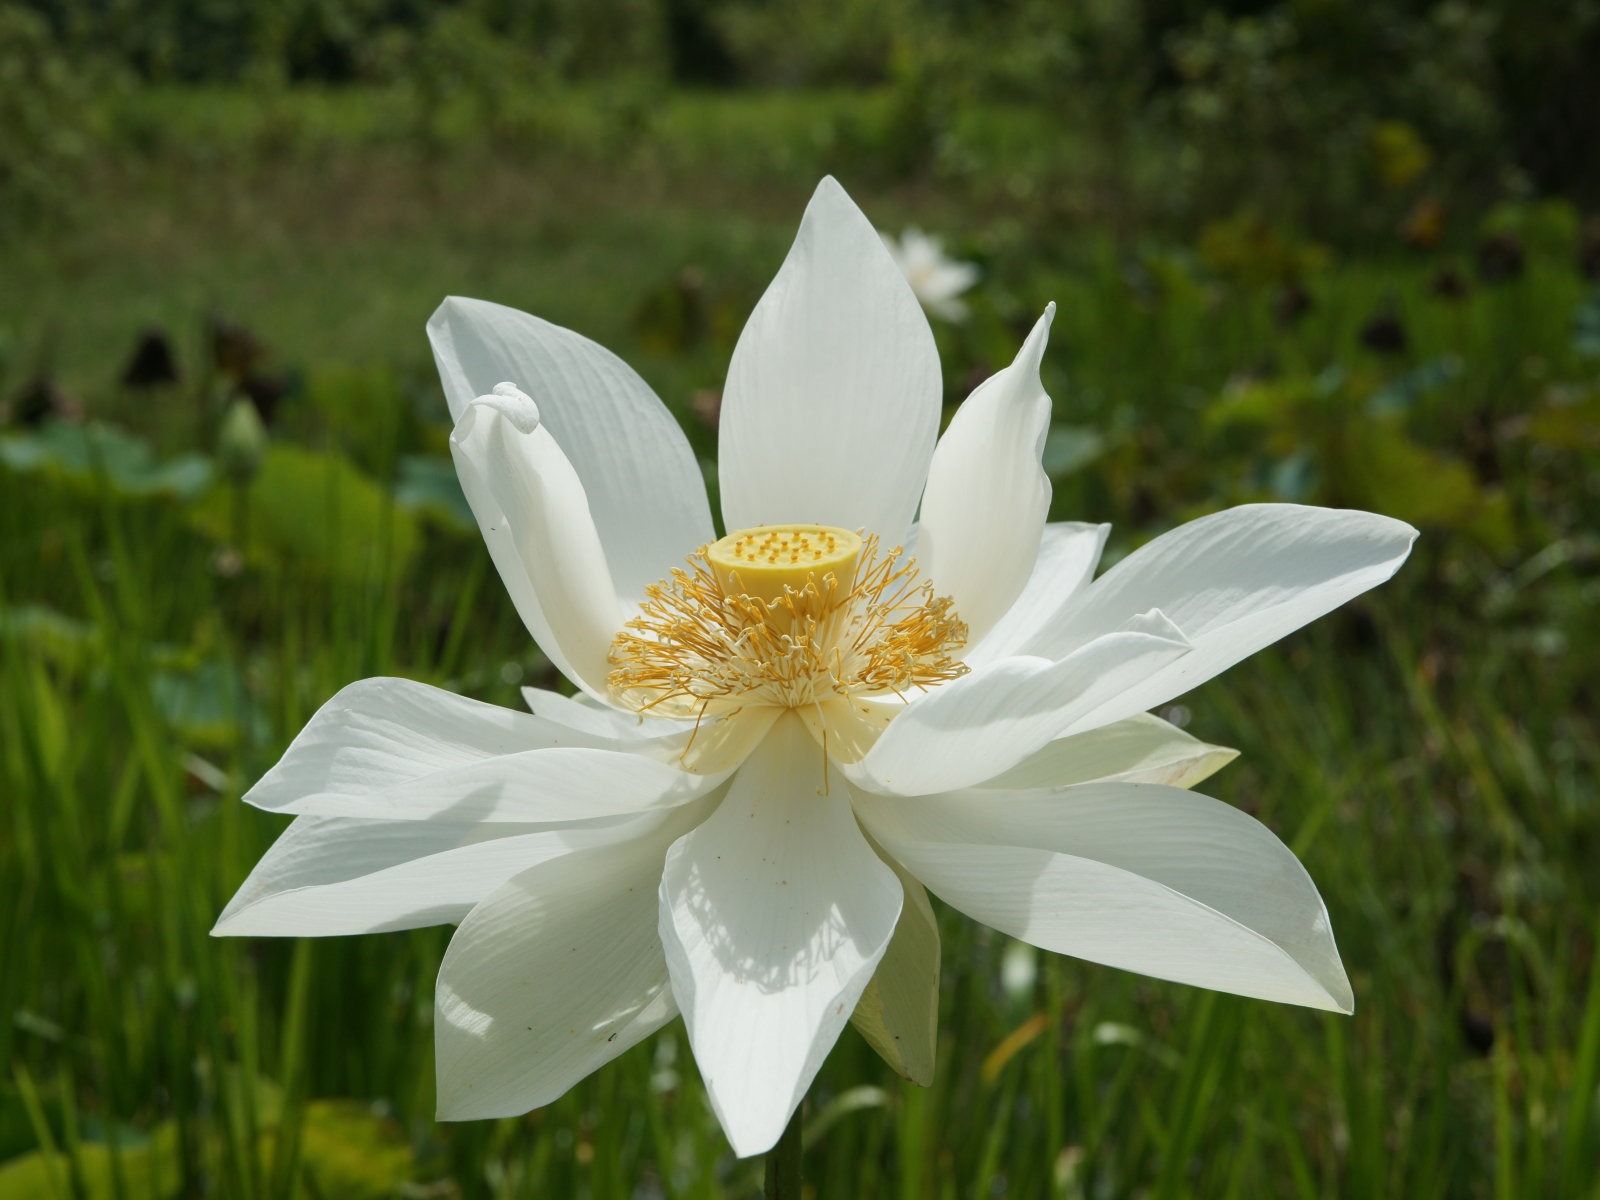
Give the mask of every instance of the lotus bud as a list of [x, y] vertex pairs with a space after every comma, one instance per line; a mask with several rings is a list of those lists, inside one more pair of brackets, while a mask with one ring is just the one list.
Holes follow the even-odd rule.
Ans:
[[224, 417], [217, 442], [216, 457], [219, 468], [230, 481], [241, 486], [248, 483], [259, 469], [269, 443], [269, 436], [253, 403], [247, 399], [239, 398], [232, 403]]

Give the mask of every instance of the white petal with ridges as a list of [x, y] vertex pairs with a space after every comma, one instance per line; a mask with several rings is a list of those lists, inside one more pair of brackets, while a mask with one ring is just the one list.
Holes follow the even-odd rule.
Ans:
[[515, 383], [535, 400], [543, 423], [572, 465], [582, 485], [616, 587], [622, 596], [637, 601], [646, 586], [664, 576], [688, 554], [714, 537], [702, 474], [680, 427], [646, 383], [615, 355], [582, 336], [517, 310], [484, 301], [450, 297], [428, 322], [428, 332], [453, 417], [459, 421], [469, 404], [505, 380]]
[[978, 786], [1008, 790], [1060, 787], [1100, 780], [1158, 784], [1186, 788], [1192, 787], [1232, 761], [1239, 753], [1235, 750], [1202, 742], [1166, 721], [1147, 713], [1083, 733], [1055, 739], [1008, 771]]
[[606, 699], [609, 645], [623, 623], [623, 614], [581, 481], [549, 431], [540, 425], [528, 432], [496, 402], [468, 403], [451, 435], [450, 444], [462, 487], [504, 584], [531, 635], [555, 665], [576, 684], [599, 699]]
[[684, 1014], [695, 1057], [722, 1126], [740, 1157], [763, 1152], [774, 1144], [855, 1007], [890, 941], [904, 894], [896, 875], [873, 852], [856, 826], [842, 779], [824, 796], [823, 761], [818, 746], [796, 718], [782, 718], [734, 778], [727, 796], [709, 820], [671, 847], [661, 885], [661, 933], [675, 996]]
[[876, 533], [887, 546], [897, 543], [908, 528], [925, 478], [939, 424], [941, 383], [937, 353], [927, 321], [910, 288], [872, 226], [831, 176], [818, 185], [787, 259], [751, 315], [732, 356], [721, 408], [719, 462], [723, 514], [729, 531], [776, 523], [811, 522]]
[[918, 559], [936, 594], [949, 596], [969, 630], [969, 644], [976, 645], [1018, 598], [1033, 571], [1052, 492], [1039, 460], [1050, 419], [1051, 401], [1043, 388], [1039, 371], [1055, 309], [1051, 303], [1033, 329], [1012, 364], [978, 387], [961, 406], [935, 448], [920, 509]]
[[666, 846], [699, 811], [645, 836], [552, 859], [514, 876], [472, 910], [455, 934], [438, 972], [435, 1025], [439, 1120], [465, 1120], [517, 1115], [555, 1100], [571, 1086], [666, 1023], [676, 1013], [656, 926], [657, 893]]
[[269, 806], [252, 795], [251, 803], [280, 812], [393, 820], [435, 820], [493, 822], [566, 822], [602, 818], [677, 806], [699, 798], [719, 784], [727, 775], [700, 775], [640, 753], [599, 749], [555, 747], [521, 752], [417, 778], [380, 792], [357, 794], [317, 791]]
[[1012, 793], [983, 791], [910, 799], [856, 796], [857, 811], [875, 838], [934, 893], [979, 921], [1046, 949], [1161, 978], [1248, 996], [1345, 1012], [1354, 1005], [1322, 901], [1300, 862], [1269, 830], [1244, 813], [1196, 793], [1153, 785], [1098, 783], [1057, 790]]
[[694, 722], [667, 719], [611, 707], [585, 698], [567, 696], [545, 689], [524, 686], [521, 690], [525, 703], [534, 715], [597, 738], [614, 739], [619, 742], [648, 741], [688, 734], [693, 730]]
[[1054, 659], [1122, 624], [1130, 613], [1158, 606], [1195, 646], [1194, 652], [1144, 681], [1136, 692], [1140, 709], [1149, 709], [1189, 690], [1244, 658], [1391, 577], [1405, 559], [1418, 532], [1405, 523], [1375, 514], [1292, 505], [1264, 504], [1241, 506], [1185, 524], [1138, 549], [1075, 597], [1021, 651]]
[[212, 932], [220, 936], [324, 936], [369, 933], [460, 921], [471, 908], [507, 879], [537, 863], [581, 849], [635, 837], [661, 825], [662, 817], [652, 815], [559, 828], [524, 824], [373, 820], [303, 816], [295, 820], [261, 859], [222, 914]]
[[277, 763], [244, 797], [248, 802], [270, 811], [391, 820], [552, 822], [593, 819], [682, 803], [707, 793], [720, 779], [685, 773], [674, 763], [634, 752], [639, 744], [596, 737], [531, 715], [469, 700], [437, 688], [401, 679], [372, 679], [347, 686], [315, 714]]
[[840, 767], [855, 784], [870, 791], [900, 795], [930, 794], [981, 783], [1012, 767], [1056, 737], [1118, 721], [1137, 712], [1123, 698], [1149, 674], [1188, 653], [1188, 644], [1155, 613], [1129, 623], [1135, 627], [1094, 640], [1059, 662], [1023, 657], [1003, 659], [943, 686], [910, 704], [896, 716], [861, 761]]
[[298, 796], [323, 790], [352, 793], [376, 792], [433, 773], [529, 749], [555, 745], [610, 746], [606, 739], [574, 734], [528, 714], [460, 696], [445, 689], [403, 678], [377, 677], [348, 684], [322, 705], [297, 735], [278, 763], [246, 794], [249, 801], [269, 810]]
[[1026, 584], [1011, 606], [980, 641], [975, 642], [965, 656], [965, 662], [974, 667], [1025, 652], [1023, 648], [1051, 620], [1057, 617], [1065, 603], [1090, 583], [1112, 526], [1066, 522], [1046, 524], [1041, 539], [1037, 556]]

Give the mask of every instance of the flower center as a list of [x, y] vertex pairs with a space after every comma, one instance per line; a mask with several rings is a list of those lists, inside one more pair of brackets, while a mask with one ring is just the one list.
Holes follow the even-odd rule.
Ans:
[[728, 535], [703, 550], [703, 556], [712, 569], [725, 595], [742, 595], [758, 598], [769, 605], [782, 599], [788, 590], [803, 591], [807, 585], [831, 574], [839, 587], [848, 588], [852, 583], [864, 540], [853, 532], [826, 526], [802, 525], [763, 526]]
[[880, 554], [876, 538], [824, 525], [763, 526], [733, 533], [691, 555], [686, 568], [649, 587], [640, 612], [611, 643], [610, 691], [620, 704], [659, 715], [693, 719], [730, 714], [749, 707], [804, 709], [855, 696], [898, 695], [930, 687], [967, 673], [955, 656], [968, 632], [947, 597], [935, 597], [931, 584], [918, 578], [914, 558], [902, 561], [900, 548]]

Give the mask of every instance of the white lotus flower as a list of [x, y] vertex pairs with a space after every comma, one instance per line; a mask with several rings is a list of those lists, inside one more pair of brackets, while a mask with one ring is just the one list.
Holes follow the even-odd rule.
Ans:
[[980, 276], [979, 268], [974, 263], [953, 259], [945, 254], [942, 239], [910, 226], [897, 239], [886, 233], [880, 235], [886, 248], [911, 287], [917, 299], [928, 312], [951, 322], [962, 322], [968, 314], [967, 306], [959, 297], [976, 283]]
[[528, 713], [504, 710], [399, 678], [355, 682], [327, 703], [246, 799], [296, 818], [226, 907], [218, 934], [343, 935], [459, 921], [438, 977], [436, 1039], [441, 1119], [495, 1118], [540, 1107], [680, 1013], [717, 1115], [740, 1156], [771, 1147], [848, 1020], [907, 1077], [927, 1082], [933, 1065], [940, 940], [924, 887], [979, 920], [1048, 950], [1208, 988], [1341, 1012], [1353, 1004], [1320, 897], [1290, 850], [1247, 814], [1184, 789], [1233, 757], [1144, 713], [1392, 575], [1408, 553], [1415, 531], [1385, 516], [1282, 505], [1240, 507], [1178, 527], [1093, 579], [1107, 526], [1045, 523], [1050, 489], [1039, 459], [1051, 407], [1038, 375], [1052, 313], [1047, 309], [1011, 365], [971, 394], [939, 440], [940, 372], [926, 320], [876, 232], [831, 178], [813, 196], [790, 255], [751, 317], [731, 359], [721, 423], [720, 495], [729, 538], [716, 540], [698, 466], [680, 430], [640, 377], [602, 347], [531, 316], [481, 301], [448, 299], [428, 325], [456, 425], [451, 442], [461, 480], [500, 574], [531, 634], [581, 694], [527, 690]]

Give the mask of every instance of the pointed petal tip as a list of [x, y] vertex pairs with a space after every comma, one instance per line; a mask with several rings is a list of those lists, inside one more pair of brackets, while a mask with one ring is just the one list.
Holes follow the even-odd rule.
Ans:
[[1354, 1014], [1355, 1000], [1353, 989], [1341, 965], [1335, 987], [1325, 988], [1331, 1007], [1327, 1010], [1340, 1013], [1347, 1016]]
[[1355, 1004], [1353, 995], [1346, 984], [1343, 988], [1331, 988], [1319, 983], [1318, 988], [1322, 995], [1315, 1000], [1307, 1001], [1306, 1006], [1322, 1011], [1347, 1016], [1353, 1015]]
[[478, 1113], [468, 1110], [457, 1101], [447, 1102], [442, 1096], [436, 1104], [435, 1117], [436, 1122], [461, 1122], [482, 1119], [494, 1119], [492, 1114], [484, 1113]]
[[[826, 175], [818, 184], [807, 205], [802, 225], [826, 212], [836, 216], [844, 216], [858, 221], [872, 230], [874, 238], [881, 241], [881, 236], [853, 198], [834, 176]], [[888, 247], [884, 246], [884, 254], [889, 255]]]
[[452, 1123], [482, 1120], [492, 1120], [523, 1115], [523, 1111], [503, 1103], [498, 1104], [486, 1103], [470, 1087], [460, 1094], [446, 1094], [442, 1079], [436, 1092], [435, 1121]]
[[767, 1153], [778, 1141], [787, 1125], [788, 1117], [774, 1127], [774, 1123], [767, 1121], [753, 1122], [745, 1113], [725, 1114], [719, 1109], [716, 1113], [720, 1124], [737, 1158], [744, 1159]]
[[1305, 999], [1294, 1001], [1302, 1006], [1347, 1016], [1353, 1014], [1355, 1003], [1353, 990], [1336, 952], [1332, 962], [1316, 972], [1303, 965], [1304, 978], [1309, 987], [1309, 993]]
[[443, 330], [455, 316], [469, 307], [483, 302], [475, 299], [451, 294], [442, 299], [429, 318], [425, 327], [430, 334]]
[[1019, 365], [1025, 363], [1033, 378], [1037, 381], [1044, 354], [1047, 347], [1056, 307], [1054, 302], [1050, 302], [1035, 322], [1017, 355], [1016, 361]]

